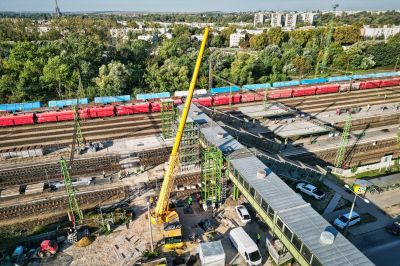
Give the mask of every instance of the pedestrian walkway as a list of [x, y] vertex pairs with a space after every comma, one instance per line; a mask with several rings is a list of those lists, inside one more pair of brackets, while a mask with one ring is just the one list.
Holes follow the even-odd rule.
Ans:
[[331, 200], [328, 205], [325, 209], [323, 213], [324, 216], [325, 214], [333, 212], [340, 200], [342, 196], [338, 193], [337, 194], [337, 191]]

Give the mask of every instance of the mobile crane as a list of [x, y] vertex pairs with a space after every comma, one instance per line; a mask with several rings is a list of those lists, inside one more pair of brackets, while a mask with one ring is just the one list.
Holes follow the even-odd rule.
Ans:
[[198, 75], [201, 63], [208, 37], [209, 32], [209, 28], [206, 27], [198, 56], [187, 96], [185, 102], [171, 154], [170, 154], [168, 167], [165, 173], [164, 178], [160, 192], [155, 209], [151, 212], [151, 220], [153, 224], [160, 225], [164, 224], [164, 237], [165, 243], [164, 247], [169, 248], [178, 248], [183, 246], [181, 229], [179, 223], [179, 218], [177, 212], [169, 209], [169, 204], [170, 196], [175, 177], [178, 171], [179, 161], [179, 155], [178, 153], [190, 106]]

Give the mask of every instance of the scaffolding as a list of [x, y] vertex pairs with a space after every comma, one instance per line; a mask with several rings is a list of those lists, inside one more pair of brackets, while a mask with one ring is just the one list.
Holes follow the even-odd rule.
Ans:
[[202, 185], [202, 191], [203, 197], [206, 203], [209, 204], [219, 203], [223, 201], [223, 195], [224, 185], [223, 170], [223, 156], [222, 151], [215, 147], [211, 146], [203, 150], [202, 155], [202, 165], [201, 169]]
[[340, 146], [337, 152], [335, 160], [335, 167], [338, 168], [342, 168], [343, 162], [345, 157], [346, 149], [348, 142], [349, 137], [351, 128], [352, 120], [351, 114], [348, 114], [346, 118], [346, 119], [342, 135], [341, 140]]
[[61, 158], [60, 163], [62, 172], [64, 179], [64, 183], [67, 195], [69, 207], [69, 218], [73, 225], [75, 226], [76, 221], [79, 219], [83, 219], [83, 215], [81, 210], [80, 210], [78, 202], [76, 198], [75, 190], [73, 186], [69, 170], [66, 162], [65, 159]]
[[[200, 155], [199, 132], [199, 128], [190, 117], [188, 117], [185, 126], [180, 146], [179, 151], [180, 171], [186, 171], [196, 167], [200, 164]], [[174, 124], [174, 133], [176, 132], [177, 128], [176, 124]]]
[[162, 135], [164, 139], [169, 139], [173, 137], [174, 136], [173, 125], [175, 124], [176, 120], [176, 110], [174, 106], [174, 102], [170, 99], [166, 100], [162, 99], [164, 100], [161, 100], [161, 108], [162, 128]]

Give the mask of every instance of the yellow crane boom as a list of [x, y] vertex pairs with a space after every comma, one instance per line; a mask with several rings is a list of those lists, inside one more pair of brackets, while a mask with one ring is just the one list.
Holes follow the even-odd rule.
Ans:
[[177, 132], [171, 154], [170, 154], [168, 167], [165, 173], [164, 178], [159, 196], [156, 207], [152, 215], [152, 219], [153, 223], [160, 224], [167, 221], [177, 217], [177, 213], [168, 211], [169, 201], [170, 195], [177, 170], [179, 163], [179, 157], [178, 153], [182, 137], [188, 114], [199, 71], [203, 55], [207, 41], [210, 28], [206, 27], [198, 56], [188, 92], [180, 120]]

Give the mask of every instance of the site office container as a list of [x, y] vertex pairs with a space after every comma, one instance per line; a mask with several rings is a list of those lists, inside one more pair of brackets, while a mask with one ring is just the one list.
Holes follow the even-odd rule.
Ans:
[[292, 97], [293, 89], [282, 89], [278, 90], [272, 90], [268, 91], [268, 98], [271, 99], [288, 98]]
[[95, 107], [89, 108], [89, 113], [91, 118], [102, 117], [110, 117], [114, 116], [114, 106], [105, 106], [103, 107]]
[[254, 102], [255, 100], [255, 93], [243, 93], [241, 96], [241, 102]]
[[379, 88], [381, 83], [381, 80], [371, 80], [369, 81], [361, 82], [359, 88], [362, 89], [366, 89]]
[[304, 87], [306, 88], [293, 89], [293, 97], [308, 96], [317, 94], [316, 93], [316, 91], [317, 87]]
[[197, 103], [206, 107], [210, 107], [212, 106], [213, 98], [209, 96], [208, 97], [204, 97], [194, 98], [192, 100], [193, 103]]
[[336, 84], [332, 85], [326, 85], [318, 86], [316, 90], [316, 94], [320, 94], [335, 93], [339, 92], [340, 86], [339, 84]]
[[395, 78], [391, 79], [381, 80], [381, 82], [380, 86], [382, 87], [386, 87], [399, 86], [400, 84], [400, 78]]
[[35, 123], [34, 118], [34, 114], [32, 113], [28, 114], [26, 114], [13, 116], [13, 119], [14, 125], [24, 125], [33, 124]]

